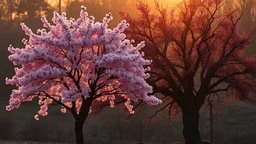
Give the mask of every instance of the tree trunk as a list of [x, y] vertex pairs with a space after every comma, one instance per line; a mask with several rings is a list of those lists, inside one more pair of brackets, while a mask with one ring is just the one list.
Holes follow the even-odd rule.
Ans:
[[183, 133], [185, 141], [185, 144], [202, 144], [202, 141], [200, 135], [199, 128], [199, 110], [194, 106], [195, 107], [184, 106], [186, 107], [182, 109], [183, 113]]
[[210, 109], [209, 107], [210, 119], [210, 140], [213, 144], [213, 105], [209, 100]]
[[73, 111], [73, 114], [75, 118], [75, 128], [76, 140], [77, 144], [84, 144], [83, 133], [83, 125], [89, 113], [89, 110], [93, 100], [93, 97], [89, 98], [85, 100], [83, 100], [82, 106], [81, 106], [79, 114], [75, 114], [77, 113]]
[[84, 121], [79, 119], [76, 119], [75, 123], [75, 127], [76, 141], [77, 144], [84, 144], [83, 133], [83, 127]]
[[59, 12], [61, 15], [61, 8], [62, 0], [59, 0]]

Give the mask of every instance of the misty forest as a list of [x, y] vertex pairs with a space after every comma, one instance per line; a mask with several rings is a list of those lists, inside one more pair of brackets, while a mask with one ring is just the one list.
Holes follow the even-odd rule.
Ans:
[[0, 71], [1, 82], [0, 113], [0, 144], [67, 144], [71, 143], [82, 144], [256, 144], [256, 138], [256, 34], [256, 0], [101, 0], [0, 0], [0, 55], [2, 67]]

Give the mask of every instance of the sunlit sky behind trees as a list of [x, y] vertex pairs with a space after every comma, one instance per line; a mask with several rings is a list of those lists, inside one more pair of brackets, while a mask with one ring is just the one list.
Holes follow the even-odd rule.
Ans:
[[[41, 16], [45, 16], [46, 14], [50, 18], [54, 10], [59, 11], [59, 0], [39, 0], [41, 1], [33, 0], [26, 1], [22, 0], [1, 0], [2, 2], [0, 5], [0, 19], [4, 20], [9, 19], [19, 21], [23, 21], [27, 18], [38, 17], [34, 20], [39, 20]], [[125, 0], [127, 1], [119, 0], [61, 0], [61, 12], [67, 12], [68, 17], [77, 17], [79, 14], [80, 6], [84, 4], [87, 8], [90, 15], [94, 15], [99, 21], [106, 13], [110, 12], [113, 13], [114, 19], [116, 22], [121, 19], [119, 19], [118, 11], [120, 10], [124, 11], [128, 11], [132, 14], [136, 14], [136, 0]], [[246, 21], [245, 27], [248, 28], [255, 20], [254, 16], [256, 12], [255, 6], [256, 2], [255, 0], [225, 0], [226, 5], [222, 9], [227, 9], [233, 6], [240, 8], [244, 12], [243, 17]], [[164, 5], [175, 6], [183, 0], [157, 0]], [[145, 0], [149, 5], [154, 6], [154, 0]]]
[[[3, 65], [9, 64], [7, 57], [7, 48], [10, 43], [17, 46], [22, 46], [21, 39], [25, 36], [22, 31], [19, 25], [20, 22], [24, 22], [34, 31], [42, 27], [41, 20], [41, 16], [47, 16], [47, 18], [50, 22], [54, 10], [55, 11], [59, 11], [59, 0], [0, 0], [0, 43], [3, 48], [1, 54], [4, 59], [3, 61]], [[111, 27], [115, 26], [121, 19], [119, 15], [118, 11], [126, 11], [131, 15], [135, 16], [139, 13], [136, 9], [136, 0], [76, 0], [61, 0], [62, 5], [61, 12], [67, 12], [67, 17], [71, 17], [78, 18], [81, 5], [87, 6], [87, 12], [91, 15], [95, 16], [97, 21], [101, 21], [105, 14], [112, 12], [114, 19], [110, 24]], [[246, 31], [250, 30], [252, 26], [256, 23], [256, 0], [237, 0], [234, 4], [234, 0], [225, 0], [225, 4], [221, 10], [227, 10], [231, 7], [237, 6], [243, 14], [242, 20], [240, 22], [240, 31]], [[159, 0], [164, 6], [168, 5], [175, 6], [182, 0]], [[149, 3], [154, 8], [154, 0], [143, 0]], [[6, 76], [2, 70], [3, 80]], [[1, 85], [5, 85], [3, 82]], [[12, 71], [12, 68], [9, 69]]]
[[[182, 0], [159, 0], [167, 4], [175, 4], [181, 1]], [[59, 1], [57, 0], [47, 0], [47, 2], [51, 5], [55, 7], [58, 7]], [[74, 0], [62, 0], [63, 2], [63, 7], [67, 7], [65, 6], [69, 3], [72, 3], [70, 2]], [[153, 4], [154, 0], [148, 0], [149, 3]], [[87, 1], [85, 0], [77, 0], [82, 2], [83, 1]], [[137, 1], [135, 0], [127, 0], [130, 1]], [[104, 0], [99, 1], [101, 2]]]
[[[0, 86], [4, 88], [2, 92], [7, 99], [10, 93], [10, 88], [6, 88], [4, 80], [7, 76], [11, 76], [13, 73], [13, 68], [10, 64], [8, 57], [9, 53], [7, 50], [8, 45], [12, 44], [17, 47], [23, 47], [21, 40], [25, 36], [20, 27], [20, 22], [26, 23], [35, 32], [37, 29], [42, 27], [41, 20], [41, 16], [47, 16], [47, 18], [50, 22], [54, 10], [55, 11], [59, 11], [59, 0], [0, 0], [0, 45], [2, 46], [0, 54], [2, 58], [1, 63], [6, 69], [5, 71], [0, 71], [0, 75], [2, 80]], [[67, 12], [67, 17], [72, 17], [77, 18], [79, 15], [81, 5], [87, 6], [87, 12], [91, 15], [95, 16], [96, 21], [102, 21], [102, 19], [106, 14], [110, 12], [113, 14], [114, 20], [110, 23], [110, 27], [114, 26], [121, 21], [118, 11], [126, 11], [131, 15], [135, 16], [139, 13], [136, 9], [136, 0], [72, 0], [61, 0], [62, 4], [61, 12]], [[225, 4], [222, 8], [222, 12], [234, 6], [240, 9], [243, 14], [242, 18], [239, 24], [240, 31], [249, 31], [252, 26], [256, 24], [256, 0], [236, 0], [236, 3], [232, 0], [225, 0]], [[159, 0], [164, 6], [168, 5], [175, 6], [182, 0]], [[150, 6], [154, 7], [154, 0], [145, 0]], [[255, 45], [250, 45], [251, 49], [247, 53], [250, 54], [255, 54], [255, 50], [252, 49]]]
[[[124, 1], [120, 0], [63, 0], [61, 1], [62, 5], [61, 10], [67, 12], [68, 12], [68, 16], [72, 16], [75, 17], [77, 16], [73, 14], [78, 14], [79, 9], [73, 7], [78, 7], [78, 2], [85, 5], [90, 13], [91, 14], [96, 16], [97, 20], [100, 20], [105, 14], [109, 12], [113, 13], [115, 20], [114, 18], [114, 23], [115, 23], [120, 20], [119, 18], [118, 11], [121, 10], [126, 11], [126, 10], [133, 14], [136, 14], [136, 10], [135, 6], [136, 4], [136, 0], [128, 0]], [[242, 30], [244, 30], [248, 31], [252, 25], [255, 21], [256, 5], [256, 1], [252, 0], [224, 0], [225, 2], [225, 6], [223, 6], [222, 11], [225, 9], [227, 10], [231, 7], [236, 7], [240, 9], [243, 13], [243, 17], [241, 23]], [[177, 6], [178, 3], [182, 2], [182, 0], [157, 0], [164, 5], [173, 6]], [[46, 0], [54, 10], [59, 10], [59, 0]], [[154, 6], [154, 1], [156, 0], [145, 0], [149, 5]], [[85, 3], [93, 3], [97, 5], [96, 3], [98, 3], [98, 7], [92, 7], [85, 4]], [[106, 9], [99, 8], [104, 7], [106, 3], [111, 3], [110, 7]], [[77, 4], [73, 3], [77, 2]]]
[[[36, 20], [40, 19], [40, 16], [45, 16], [46, 14], [50, 18], [54, 10], [59, 11], [59, 0], [39, 0], [41, 1], [33, 0], [26, 1], [22, 0], [1, 0], [0, 9], [0, 19], [4, 20], [8, 19], [22, 21], [27, 18], [37, 17]], [[127, 1], [119, 0], [61, 0], [61, 12], [67, 12], [68, 17], [77, 17], [79, 13], [80, 8], [81, 4], [86, 6], [90, 15], [94, 15], [99, 21], [106, 13], [110, 12], [113, 13], [114, 18], [117, 22], [119, 19], [118, 11], [120, 10], [124, 11], [128, 11], [132, 14], [136, 14], [136, 0], [125, 0]], [[233, 6], [240, 8], [243, 12], [244, 18], [250, 19], [250, 21], [247, 20], [247, 25], [252, 24], [252, 21], [256, 21], [254, 17], [256, 10], [255, 6], [256, 2], [255, 0], [225, 0], [226, 5], [222, 9], [227, 9]], [[164, 5], [175, 6], [183, 0], [157, 0]], [[154, 6], [154, 0], [144, 0], [152, 6]], [[249, 26], [244, 26], [247, 27]]]

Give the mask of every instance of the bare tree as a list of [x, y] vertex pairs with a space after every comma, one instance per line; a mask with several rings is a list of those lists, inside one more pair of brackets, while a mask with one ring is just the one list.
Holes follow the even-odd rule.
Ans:
[[254, 30], [244, 34], [240, 34], [238, 30], [238, 23], [241, 19], [241, 15], [237, 16], [237, 11], [233, 11], [227, 12], [221, 15], [218, 12], [223, 5], [223, 0], [210, 0], [206, 1], [196, 0], [185, 0], [178, 6], [178, 10], [166, 7], [156, 2], [154, 11], [149, 7], [147, 3], [141, 2], [138, 3], [139, 17], [135, 18], [127, 13], [121, 13], [122, 17], [126, 19], [131, 24], [127, 34], [138, 40], [145, 40], [146, 44], [145, 55], [154, 61], [152, 71], [148, 72], [151, 74], [150, 84], [154, 87], [154, 93], [161, 93], [164, 97], [165, 102], [162, 108], [156, 112], [159, 112], [165, 109], [171, 110], [175, 102], [179, 106], [183, 114], [183, 133], [186, 144], [201, 144], [202, 142], [198, 128], [199, 122], [199, 111], [209, 95], [221, 95], [220, 99], [230, 99], [239, 101], [243, 100], [247, 100], [251, 101], [250, 97], [256, 90], [255, 88], [256, 58], [247, 56], [244, 51], [248, 48], [248, 45], [253, 34]]

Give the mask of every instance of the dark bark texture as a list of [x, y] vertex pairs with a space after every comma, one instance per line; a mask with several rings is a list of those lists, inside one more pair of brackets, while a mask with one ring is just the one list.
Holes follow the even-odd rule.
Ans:
[[186, 105], [183, 109], [182, 107], [183, 115], [183, 133], [185, 141], [185, 144], [202, 144], [202, 141], [200, 135], [199, 128], [198, 130], [199, 124], [199, 112], [196, 107], [190, 107]]
[[76, 119], [75, 123], [75, 127], [76, 141], [77, 144], [84, 144], [83, 133], [83, 126], [84, 122], [82, 120]]
[[85, 121], [88, 116], [91, 104], [92, 104], [93, 99], [92, 97], [84, 100], [82, 105], [80, 109], [80, 113], [78, 114], [74, 114], [75, 120], [75, 126], [76, 142], [78, 144], [84, 144], [83, 131], [83, 126]]

